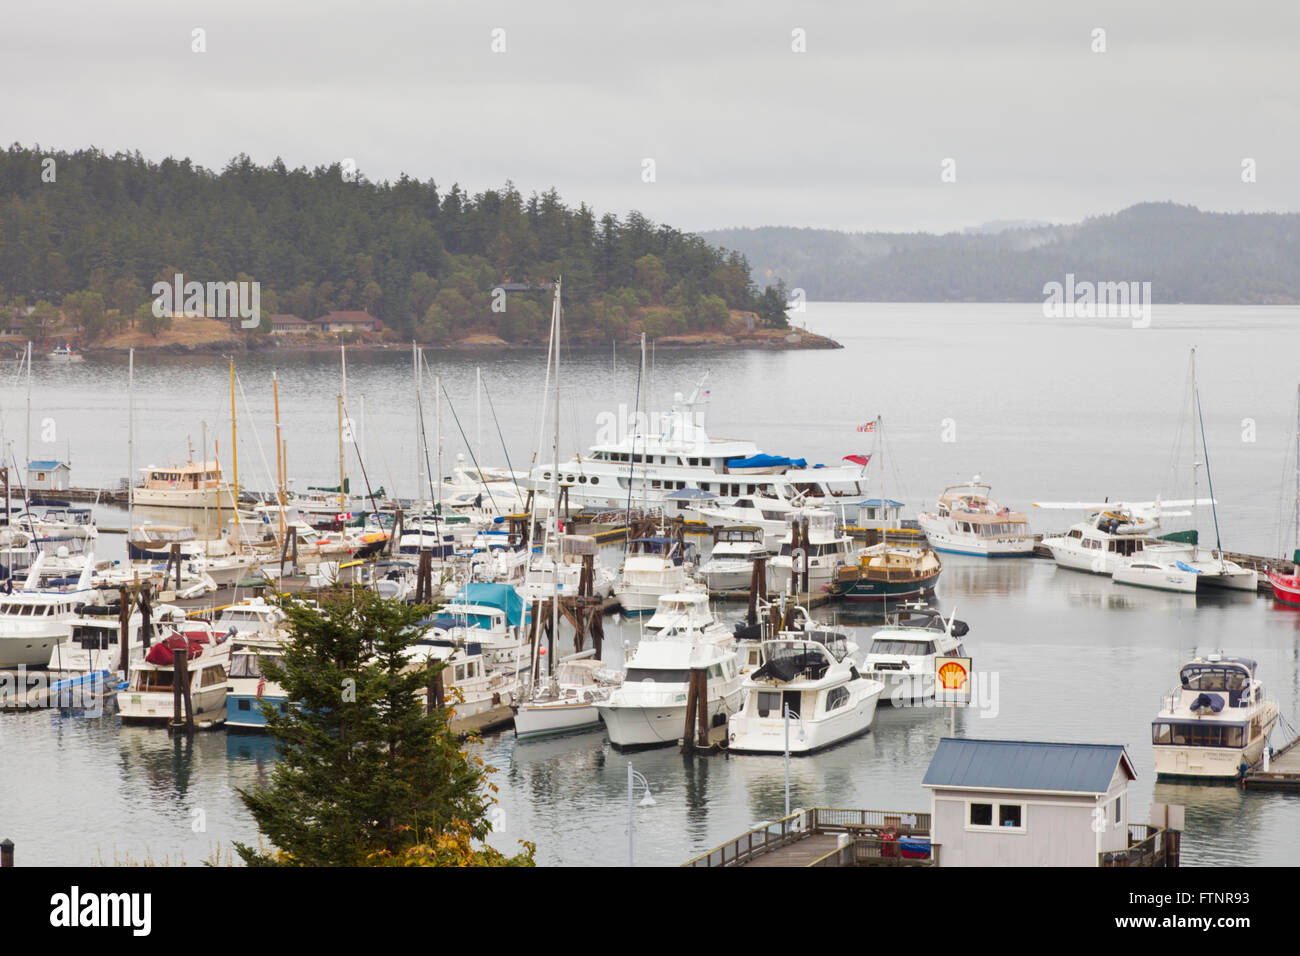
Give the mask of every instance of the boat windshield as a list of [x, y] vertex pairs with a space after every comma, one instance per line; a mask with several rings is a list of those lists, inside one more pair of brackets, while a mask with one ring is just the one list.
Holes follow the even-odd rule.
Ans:
[[686, 669], [646, 668], [629, 668], [625, 678], [625, 683], [631, 684], [638, 683], [655, 683], [684, 684], [688, 683], [689, 673]]
[[1249, 679], [1247, 671], [1238, 665], [1222, 664], [1194, 664], [1185, 666], [1180, 673], [1183, 688], [1188, 690], [1209, 691], [1239, 691], [1244, 689]]
[[873, 641], [869, 653], [874, 654], [904, 656], [927, 656], [935, 653], [935, 646], [933, 641], [918, 641], [881, 638]]

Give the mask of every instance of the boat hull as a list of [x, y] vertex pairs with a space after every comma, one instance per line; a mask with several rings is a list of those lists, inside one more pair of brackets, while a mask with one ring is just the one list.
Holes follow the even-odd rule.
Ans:
[[842, 598], [852, 601], [881, 600], [923, 595], [932, 592], [935, 588], [940, 574], [937, 573], [927, 578], [903, 581], [895, 581], [877, 580], [861, 578], [855, 581], [845, 583]]
[[[612, 745], [621, 749], [660, 747], [676, 744], [682, 737], [685, 727], [687, 693], [684, 688], [678, 696], [682, 703], [653, 706], [622, 705], [609, 703], [595, 705], [607, 729]], [[738, 686], [731, 694], [708, 701], [708, 724], [712, 727], [717, 716], [734, 713], [740, 705], [742, 693]]]
[[1300, 574], [1284, 575], [1271, 572], [1267, 576], [1273, 591], [1273, 595], [1276, 602], [1287, 605], [1300, 607]]
[[[118, 707], [123, 722], [128, 723], [165, 726], [170, 724], [173, 716], [173, 697], [171, 693], [148, 692], [133, 692], [126, 690], [118, 692]], [[227, 686], [223, 684], [213, 688], [204, 690], [193, 690], [191, 696], [195, 724], [214, 726], [225, 723]]]
[[[878, 689], [864, 693], [853, 706], [841, 708], [841, 712], [812, 721], [804, 721], [802, 726], [796, 721], [791, 721], [788, 741], [790, 755], [807, 755], [824, 749], [866, 733], [871, 729], [881, 691]], [[743, 718], [733, 720], [729, 728], [729, 752], [741, 754], [784, 754], [787, 748], [786, 725], [782, 718]], [[798, 740], [801, 729], [804, 740]]]
[[514, 725], [517, 739], [522, 740], [531, 740], [600, 729], [602, 725], [601, 717], [595, 705], [572, 702], [550, 702], [534, 704], [521, 704], [515, 711]]

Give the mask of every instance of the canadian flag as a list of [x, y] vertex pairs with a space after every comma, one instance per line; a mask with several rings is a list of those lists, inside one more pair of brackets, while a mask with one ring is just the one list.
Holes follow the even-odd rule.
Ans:
[[262, 697], [264, 692], [266, 683], [265, 678], [261, 678], [257, 686], [256, 692], [256, 696], [259, 700]]

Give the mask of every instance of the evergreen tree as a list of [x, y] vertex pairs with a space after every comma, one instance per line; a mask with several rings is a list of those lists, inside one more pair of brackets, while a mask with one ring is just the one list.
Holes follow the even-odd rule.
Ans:
[[270, 854], [236, 843], [240, 855], [249, 865], [332, 865], [403, 864], [532, 865], [532, 846], [510, 859], [489, 848], [475, 848], [490, 832], [488, 769], [464, 751], [448, 725], [448, 710], [427, 708], [426, 690], [437, 680], [443, 664], [429, 661], [417, 665], [406, 653], [421, 633], [419, 623], [431, 609], [406, 605], [363, 591], [340, 590], [322, 598], [319, 609], [292, 602], [285, 604], [292, 637], [283, 650], [280, 664], [264, 663], [266, 679], [279, 683], [294, 704], [284, 711], [264, 706], [269, 731], [279, 745], [280, 757], [267, 787], [238, 791], [262, 833], [277, 848]]

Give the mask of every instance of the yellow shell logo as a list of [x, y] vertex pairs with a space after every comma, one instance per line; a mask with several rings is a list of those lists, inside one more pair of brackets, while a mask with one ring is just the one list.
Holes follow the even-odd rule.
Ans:
[[943, 690], [958, 690], [964, 687], [967, 680], [967, 671], [962, 665], [951, 661], [941, 666], [938, 672], [938, 677]]

